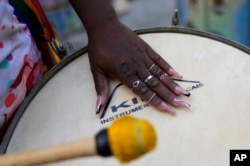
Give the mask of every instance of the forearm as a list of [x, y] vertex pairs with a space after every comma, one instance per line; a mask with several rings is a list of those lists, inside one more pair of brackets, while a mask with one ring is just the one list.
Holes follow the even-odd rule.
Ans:
[[110, 0], [69, 0], [69, 1], [81, 20], [84, 25], [84, 26], [87, 31], [87, 32], [91, 32], [93, 30], [98, 29], [101, 27], [109, 25], [111, 23], [117, 22], [119, 20], [118, 19], [114, 10], [111, 4]]

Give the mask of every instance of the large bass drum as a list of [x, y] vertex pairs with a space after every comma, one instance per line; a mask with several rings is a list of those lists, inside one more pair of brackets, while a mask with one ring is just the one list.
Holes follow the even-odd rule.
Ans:
[[[211, 34], [182, 28], [158, 28], [137, 31], [140, 37], [144, 40], [157, 52], [171, 64], [177, 71], [183, 75], [183, 81], [176, 81], [192, 93], [191, 97], [181, 97], [192, 105], [190, 110], [178, 108], [176, 117], [156, 110], [143, 101], [128, 88], [116, 80], [111, 80], [111, 90], [110, 101], [105, 110], [100, 116], [95, 114], [96, 94], [87, 54], [86, 49], [81, 50], [63, 60], [50, 71], [46, 75], [27, 97], [16, 114], [2, 142], [1, 149], [2, 153], [10, 153], [45, 147], [72, 141], [95, 135], [101, 129], [108, 126], [114, 120], [128, 114], [137, 117], [146, 119], [154, 125], [158, 135], [158, 145], [154, 151], [130, 163], [123, 165], [151, 165], [164, 166], [169, 165], [173, 166], [188, 165], [216, 166], [229, 165], [230, 150], [237, 149], [250, 149], [250, 62], [249, 49], [231, 41]], [[106, 158], [92, 157], [77, 159], [55, 163], [50, 165], [120, 165], [114, 157]], [[126, 108], [117, 106], [126, 101]]]

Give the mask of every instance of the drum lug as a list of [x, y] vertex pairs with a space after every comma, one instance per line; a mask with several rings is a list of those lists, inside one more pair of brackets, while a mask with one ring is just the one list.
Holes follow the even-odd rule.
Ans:
[[65, 44], [63, 44], [59, 42], [55, 39], [52, 39], [51, 44], [56, 53], [58, 54], [61, 59], [62, 59], [68, 55], [69, 53], [73, 53], [74, 51], [74, 49], [71, 43], [69, 42], [68, 41], [65, 47]]
[[172, 26], [178, 26], [179, 22], [179, 18], [178, 9], [175, 9], [174, 14], [172, 18]]
[[217, 15], [220, 15], [224, 13], [225, 9], [225, 5], [224, 0], [214, 0], [213, 2], [214, 6], [214, 10]]

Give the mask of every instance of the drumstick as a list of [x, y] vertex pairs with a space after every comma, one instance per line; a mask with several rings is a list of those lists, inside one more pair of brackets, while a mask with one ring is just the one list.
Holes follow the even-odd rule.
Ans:
[[80, 141], [40, 149], [23, 152], [16, 153], [3, 155], [0, 156], [0, 161], [1, 165], [9, 166], [12, 165], [35, 165], [49, 163], [69, 159], [80, 157], [84, 157], [97, 155], [106, 157], [112, 155], [117, 158], [121, 162], [128, 162], [137, 158], [148, 152], [153, 150], [156, 146], [157, 138], [155, 131], [151, 124], [147, 121], [138, 119], [134, 117], [129, 116], [125, 116], [113, 122], [108, 129], [104, 129], [97, 133], [94, 138], [87, 138]]

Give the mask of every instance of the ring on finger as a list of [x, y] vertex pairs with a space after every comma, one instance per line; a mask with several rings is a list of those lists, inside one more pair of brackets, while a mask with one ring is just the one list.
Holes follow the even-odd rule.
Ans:
[[162, 80], [167, 76], [169, 75], [166, 73], [165, 73], [160, 76], [160, 80]]
[[152, 64], [149, 69], [149, 71], [156, 65], [154, 64]]
[[150, 102], [156, 95], [156, 93], [153, 93], [153, 94], [149, 99], [147, 102], [147, 103], [151, 103]]
[[133, 89], [138, 87], [140, 83], [140, 82], [139, 78], [138, 80], [134, 81], [132, 85], [133, 85], [131, 89], [132, 91]]
[[143, 81], [146, 83], [151, 79], [153, 78], [153, 75], [151, 74]]

